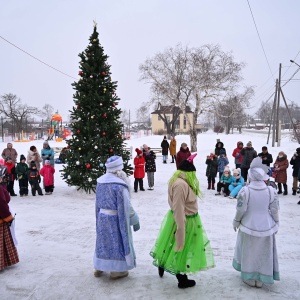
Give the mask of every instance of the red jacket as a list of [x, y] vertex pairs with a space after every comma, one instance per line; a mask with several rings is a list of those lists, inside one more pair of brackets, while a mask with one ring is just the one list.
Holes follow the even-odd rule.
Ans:
[[180, 162], [186, 159], [190, 156], [191, 156], [191, 151], [190, 153], [188, 146], [187, 149], [183, 149], [181, 146], [180, 149], [176, 156], [176, 165], [177, 169], [179, 164], [180, 164]]
[[55, 173], [55, 170], [52, 165], [44, 165], [40, 171], [40, 176], [41, 174], [44, 178], [44, 184], [45, 186], [49, 186], [54, 184], [54, 178], [53, 174]]
[[[235, 163], [239, 162], [237, 163], [241, 164], [242, 162], [243, 157], [240, 153], [241, 149], [243, 149], [243, 143], [241, 142], [237, 142], [237, 148], [234, 149], [232, 155], [235, 159]], [[242, 145], [242, 147], [241, 148], [238, 146]], [[236, 155], [239, 154], [238, 156]]]
[[144, 157], [136, 156], [134, 159], [134, 167], [135, 165], [134, 172], [134, 178], [136, 178], [140, 179], [145, 177], [145, 161]]
[[10, 163], [6, 162], [4, 164], [7, 168], [7, 173], [9, 176], [9, 181], [14, 181], [15, 179], [16, 172], [15, 169], [15, 164], [14, 162]]

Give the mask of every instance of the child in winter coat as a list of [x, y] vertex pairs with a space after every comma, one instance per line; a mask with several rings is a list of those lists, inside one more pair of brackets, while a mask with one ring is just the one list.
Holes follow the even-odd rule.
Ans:
[[229, 194], [229, 186], [231, 183], [233, 179], [231, 175], [231, 173], [228, 167], [224, 170], [224, 171], [222, 175], [220, 180], [217, 185], [217, 193], [215, 194], [216, 196], [221, 195], [221, 189], [223, 188], [224, 193], [224, 197], [227, 197]]
[[243, 147], [243, 143], [240, 141], [237, 142], [237, 146], [233, 151], [232, 155], [235, 159], [235, 161], [236, 169], [237, 169], [241, 167], [241, 162], [242, 164], [243, 157], [240, 152]]
[[226, 165], [228, 165], [229, 162], [226, 156], [226, 154], [225, 150], [221, 149], [219, 153], [220, 153], [218, 160], [218, 165], [219, 179], [220, 179], [222, 175]]
[[206, 174], [208, 182], [208, 188], [206, 189], [210, 189], [215, 190], [215, 178], [217, 174], [218, 164], [218, 160], [217, 156], [213, 153], [211, 152], [209, 156], [207, 156], [206, 162], [207, 166], [206, 170]]
[[229, 188], [230, 193], [229, 198], [231, 199], [236, 198], [237, 195], [244, 185], [244, 180], [242, 176], [241, 178], [241, 169], [239, 168], [235, 169], [233, 169], [233, 173], [231, 185], [230, 183]]
[[6, 178], [7, 186], [7, 191], [9, 192], [10, 196], [17, 196], [14, 191], [14, 182], [16, 178], [15, 164], [12, 160], [10, 156], [6, 157], [4, 165], [7, 167], [7, 174]]
[[45, 195], [50, 195], [53, 193], [54, 185], [54, 176], [55, 170], [51, 164], [50, 165], [50, 160], [46, 160], [45, 163], [45, 164], [40, 171], [40, 176], [41, 174], [44, 178]]
[[137, 148], [134, 150], [137, 152], [137, 156], [134, 159], [134, 167], [135, 165], [134, 172], [134, 179], [135, 177], [134, 186], [134, 191], [137, 192], [138, 190], [138, 186], [139, 184], [140, 191], [145, 191], [144, 187], [143, 186], [143, 179], [145, 176], [145, 160], [143, 156], [143, 152]]
[[21, 153], [20, 159], [20, 163], [17, 163], [16, 171], [18, 182], [19, 180], [19, 192], [21, 197], [26, 196], [28, 196], [28, 177], [27, 179], [28, 166], [26, 163], [26, 159], [24, 155], [22, 154]]
[[38, 169], [37, 171], [37, 167], [34, 161], [32, 161], [28, 170], [28, 172], [27, 176], [28, 176], [29, 183], [31, 186], [32, 195], [35, 196], [36, 194], [37, 191], [39, 195], [43, 195], [42, 190], [39, 184], [41, 182], [41, 178]]
[[145, 163], [145, 171], [147, 174], [149, 190], [153, 190], [154, 188], [154, 174], [156, 171], [156, 162], [155, 164], [156, 155], [151, 149], [150, 151], [150, 147], [147, 147], [147, 149], [144, 153]]

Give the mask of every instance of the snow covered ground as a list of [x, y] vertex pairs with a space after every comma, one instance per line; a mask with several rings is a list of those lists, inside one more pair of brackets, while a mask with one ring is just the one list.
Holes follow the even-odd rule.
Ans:
[[[149, 252], [154, 243], [163, 217], [168, 210], [167, 197], [167, 183], [175, 169], [175, 164], [163, 164], [161, 157], [157, 157], [157, 171], [155, 175], [155, 189], [151, 191], [132, 193], [132, 203], [140, 218], [141, 230], [133, 234], [137, 259], [137, 268], [131, 271], [128, 277], [117, 281], [110, 280], [107, 273], [98, 279], [93, 276], [93, 256], [95, 237], [94, 195], [76, 191], [75, 187], [68, 187], [60, 177], [59, 169], [62, 165], [56, 165], [55, 188], [52, 196], [29, 196], [25, 198], [15, 197], [11, 200], [10, 207], [16, 214], [16, 231], [19, 244], [18, 249], [21, 263], [0, 272], [0, 300], [36, 299], [40, 300], [53, 299], [216, 299], [300, 299], [300, 250], [299, 241], [300, 207], [297, 203], [300, 197], [291, 195], [292, 179], [292, 168], [288, 168], [288, 196], [280, 196], [280, 229], [277, 235], [281, 281], [269, 286], [265, 285], [262, 289], [250, 288], [241, 282], [239, 273], [231, 267], [236, 235], [232, 228], [232, 222], [235, 212], [235, 200], [214, 196], [215, 191], [207, 190], [205, 158], [214, 147], [217, 139], [221, 139], [229, 155], [230, 167], [234, 167], [232, 153], [237, 141], [241, 140], [246, 144], [250, 139], [255, 149], [260, 152], [262, 146], [266, 145], [267, 135], [250, 132], [228, 135], [209, 132], [198, 135], [198, 156], [194, 160], [204, 197], [199, 203], [199, 212], [214, 251], [216, 268], [190, 276], [198, 282], [195, 287], [184, 290], [178, 289], [176, 278], [166, 272], [163, 278], [158, 277], [157, 269], [153, 266]], [[139, 147], [146, 142], [152, 148], [160, 147], [162, 136], [151, 136], [128, 141], [128, 146]], [[280, 150], [284, 150], [290, 159], [299, 145], [284, 135]], [[18, 153], [26, 155], [30, 146], [34, 144], [38, 149], [42, 149], [42, 141], [35, 141], [31, 143], [13, 143]], [[177, 136], [177, 150], [182, 142], [189, 142], [189, 136]], [[269, 151], [275, 159], [280, 149], [269, 147]], [[51, 146], [64, 146], [64, 143], [49, 142]], [[5, 143], [0, 143], [0, 152], [5, 147]], [[18, 183], [16, 182], [14, 191], [18, 192]], [[145, 177], [144, 184], [147, 189], [147, 181]]]

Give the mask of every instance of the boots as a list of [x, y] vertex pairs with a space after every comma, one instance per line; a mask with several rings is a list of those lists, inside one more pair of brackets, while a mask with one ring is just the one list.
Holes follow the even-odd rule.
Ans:
[[110, 278], [113, 279], [117, 279], [125, 277], [127, 277], [129, 273], [127, 272], [129, 271], [125, 271], [123, 272], [111, 272], [110, 274]]
[[[284, 190], [283, 195], [288, 195], [287, 188], [287, 184], [283, 184]], [[295, 190], [295, 194], [296, 196], [296, 192]], [[294, 191], [293, 192], [294, 194]]]
[[281, 183], [278, 183], [278, 194], [282, 194], [282, 187]]
[[295, 197], [296, 193], [296, 189], [295, 191], [294, 189], [292, 195], [294, 195]]
[[215, 190], [215, 185], [216, 184], [212, 183], [212, 190]]
[[183, 288], [181, 289], [185, 288], [192, 287], [196, 285], [196, 282], [193, 280], [189, 280], [187, 276], [188, 275], [177, 274], [176, 277], [178, 281], [178, 288]]
[[164, 269], [160, 267], [158, 267], [159, 276], [162, 278], [164, 274]]
[[211, 188], [211, 183], [208, 183], [208, 188], [206, 189], [210, 190]]

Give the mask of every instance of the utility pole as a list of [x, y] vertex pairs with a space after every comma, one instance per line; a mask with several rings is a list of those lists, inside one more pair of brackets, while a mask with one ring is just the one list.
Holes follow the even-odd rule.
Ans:
[[280, 98], [281, 82], [281, 62], [279, 65], [279, 75], [277, 91], [277, 103], [276, 126], [276, 141], [278, 144], [279, 136], [279, 129], [280, 131], [279, 124], [279, 118], [280, 102]]
[[272, 134], [272, 147], [276, 146], [275, 145], [275, 134], [276, 120], [275, 116], [276, 114], [275, 110], [276, 110], [277, 91], [278, 91], [278, 79], [276, 79], [276, 84], [274, 96], [274, 100], [272, 112], [273, 110], [274, 114], [273, 112], [273, 117]]
[[[277, 82], [276, 80], [275, 89], [274, 96], [274, 100], [271, 114], [271, 118], [269, 123], [269, 127], [267, 140], [267, 144], [269, 144], [269, 141], [271, 128], [271, 126], [274, 131], [274, 126], [272, 126], [273, 123], [272, 122], [274, 118], [275, 112], [276, 97], [277, 93]], [[273, 141], [274, 140], [273, 133], [272, 136], [272, 141]], [[274, 147], [273, 142], [272, 142], [272, 146], [273, 148], [273, 145]]]

